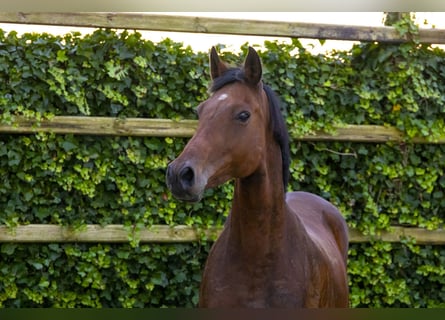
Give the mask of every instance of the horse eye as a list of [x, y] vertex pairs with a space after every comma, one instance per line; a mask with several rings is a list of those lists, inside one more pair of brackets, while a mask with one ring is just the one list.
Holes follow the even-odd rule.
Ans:
[[247, 111], [244, 111], [240, 112], [237, 116], [237, 120], [238, 120], [244, 123], [245, 122], [250, 118], [250, 113]]

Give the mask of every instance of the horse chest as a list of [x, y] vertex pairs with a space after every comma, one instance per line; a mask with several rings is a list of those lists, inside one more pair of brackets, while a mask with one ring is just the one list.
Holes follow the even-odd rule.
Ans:
[[228, 279], [223, 278], [215, 279], [205, 284], [205, 288], [201, 293], [201, 306], [206, 307], [238, 307], [257, 308], [280, 307], [294, 307], [303, 306], [303, 300], [302, 295], [298, 293], [299, 289], [291, 285], [294, 281], [292, 279], [282, 280], [275, 280], [255, 279], [244, 276], [236, 275]]
[[244, 307], [255, 308], [278, 307], [299, 307], [303, 306], [304, 300], [302, 292], [305, 286], [301, 278], [304, 273], [301, 266], [295, 260], [289, 259], [282, 259], [278, 257], [269, 257], [267, 261], [257, 261], [246, 264], [243, 258], [235, 255], [231, 257], [219, 255], [218, 248], [215, 248], [208, 261], [205, 270], [201, 287], [201, 300], [200, 305], [203, 307], [216, 307], [220, 306], [229, 307]]

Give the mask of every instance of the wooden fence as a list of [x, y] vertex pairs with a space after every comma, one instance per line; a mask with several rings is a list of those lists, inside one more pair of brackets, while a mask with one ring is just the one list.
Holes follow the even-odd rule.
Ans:
[[[8, 124], [0, 123], [0, 133], [30, 134], [40, 132], [51, 132], [57, 134], [98, 135], [127, 136], [177, 137], [191, 137], [197, 126], [197, 120], [144, 119], [142, 118], [123, 118], [79, 116], [56, 116], [51, 119], [44, 119], [37, 121], [21, 117], [15, 117], [12, 124]], [[306, 141], [342, 141], [379, 143], [391, 141], [404, 141], [404, 134], [396, 128], [387, 126], [369, 125], [345, 125], [347, 126], [335, 128], [333, 133], [328, 133], [321, 131], [302, 136], [292, 136], [291, 138], [295, 140]], [[429, 141], [422, 137], [410, 139], [415, 143], [426, 143], [445, 144], [445, 132], [444, 135], [433, 142]]]
[[[190, 17], [143, 14], [105, 13], [9, 13], [1, 12], [0, 23], [15, 23], [86, 27], [108, 27], [120, 29], [128, 29], [246, 35], [364, 41], [394, 42], [398, 43], [410, 40], [408, 35], [401, 37], [393, 27], [365, 27], [318, 24]], [[53, 225], [23, 225], [12, 228], [0, 225], [0, 242], [34, 243], [49, 242], [128, 242], [130, 236], [135, 236], [142, 242], [185, 242], [198, 241], [203, 234], [210, 239], [216, 238], [221, 230], [217, 228], [201, 229], [185, 226], [177, 226], [173, 227], [157, 225], [140, 230], [130, 230], [122, 225], [109, 225], [104, 227], [97, 225], [88, 225], [79, 231], [68, 227]], [[149, 119], [131, 118], [123, 119], [103, 117], [78, 117], [58, 116], [51, 119], [45, 119], [38, 122], [24, 118], [15, 118], [12, 124], [0, 124], [0, 134], [32, 134], [36, 132], [52, 132], [58, 134], [85, 134], [102, 135], [190, 137], [196, 129], [196, 121], [190, 120], [175, 121], [166, 119]], [[365, 125], [349, 125], [336, 129], [336, 133], [317, 132], [311, 135], [291, 137], [296, 140], [311, 141], [343, 141], [380, 143], [390, 141], [402, 141], [404, 137], [400, 131], [392, 127]], [[445, 244], [445, 229], [431, 231], [420, 228], [393, 227], [389, 230], [374, 236], [364, 235], [356, 230], [350, 230], [350, 242], [367, 242], [375, 240], [398, 242], [409, 237], [420, 244]], [[433, 29], [421, 29], [417, 41], [426, 43], [445, 44], [445, 30]], [[415, 138], [414, 143], [431, 143], [422, 138]], [[445, 144], [445, 135], [433, 143]]]
[[[175, 16], [150, 14], [126, 13], [44, 13], [40, 12], [22, 13], [0, 12], [0, 23], [12, 23], [35, 24], [84, 27], [126, 29], [179, 32], [225, 34], [282, 37], [361, 41], [398, 42], [410, 41], [408, 33], [403, 37], [392, 27], [373, 27], [320, 24], [291, 22], [249, 20]], [[437, 29], [420, 29], [418, 42], [440, 44], [445, 44], [445, 30]]]

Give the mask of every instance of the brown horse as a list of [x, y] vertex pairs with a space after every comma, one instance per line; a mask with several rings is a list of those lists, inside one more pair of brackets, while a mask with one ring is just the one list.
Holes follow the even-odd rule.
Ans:
[[199, 306], [207, 307], [348, 307], [348, 285], [346, 268], [348, 244], [348, 231], [345, 221], [337, 209], [327, 201], [313, 194], [302, 192], [285, 193], [289, 172], [289, 156], [288, 133], [278, 105], [278, 100], [270, 88], [262, 83], [262, 68], [260, 58], [254, 49], [250, 47], [243, 68], [229, 68], [219, 58], [213, 47], [210, 54], [210, 69], [213, 82], [211, 89], [212, 96], [198, 106], [199, 125], [196, 132], [179, 157], [169, 164], [166, 175], [167, 185], [176, 198], [187, 201], [200, 201], [205, 189], [214, 187], [234, 178], [235, 186], [232, 208], [221, 234], [211, 249], [205, 268], [201, 285]]

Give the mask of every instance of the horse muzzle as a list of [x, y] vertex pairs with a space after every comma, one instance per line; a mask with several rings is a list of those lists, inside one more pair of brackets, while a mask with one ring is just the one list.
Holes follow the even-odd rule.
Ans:
[[193, 202], [199, 202], [202, 198], [206, 183], [203, 183], [201, 179], [197, 176], [196, 171], [190, 164], [185, 163], [181, 164], [174, 161], [168, 165], [166, 173], [166, 183], [169, 189], [172, 193], [174, 197], [180, 200], [184, 201]]

